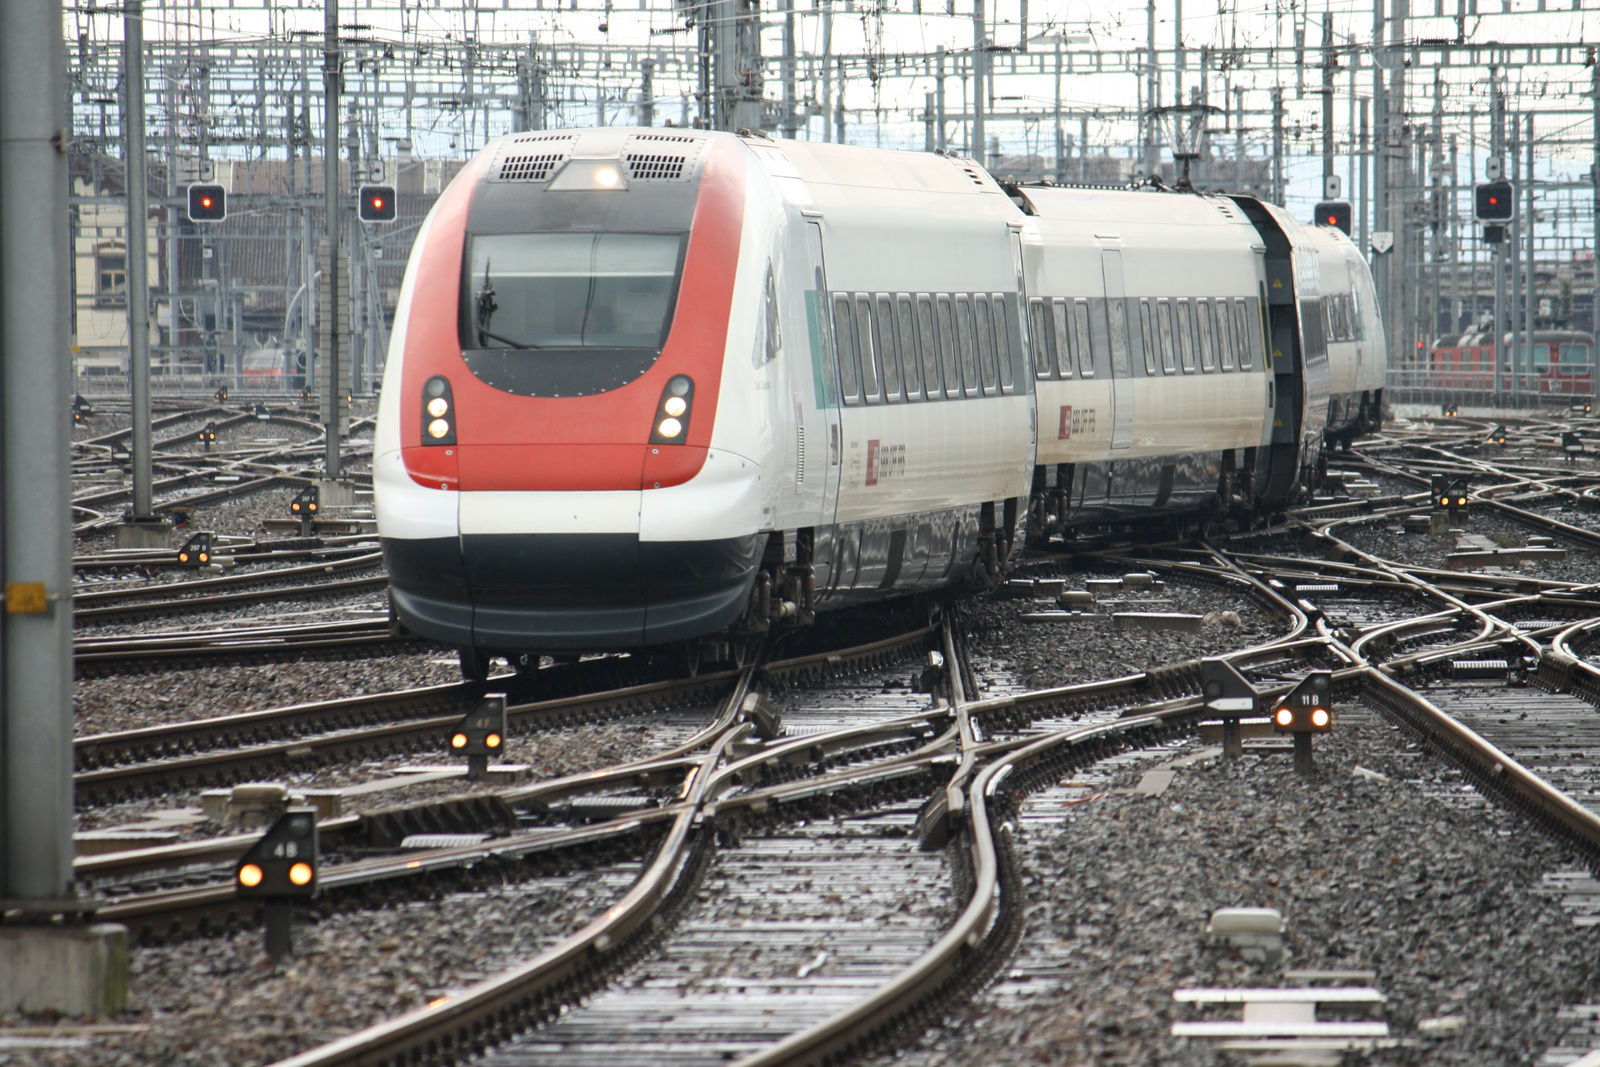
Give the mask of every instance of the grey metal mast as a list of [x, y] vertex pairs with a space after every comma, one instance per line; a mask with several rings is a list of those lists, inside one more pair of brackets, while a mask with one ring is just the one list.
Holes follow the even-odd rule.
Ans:
[[321, 309], [326, 325], [323, 331], [324, 349], [320, 357], [322, 384], [328, 398], [326, 407], [325, 474], [329, 480], [338, 479], [341, 473], [340, 440], [340, 415], [342, 392], [340, 385], [340, 303], [347, 295], [341, 291], [339, 266], [340, 256], [339, 161], [338, 154], [339, 130], [340, 58], [337, 0], [325, 0], [324, 65], [324, 139], [323, 162], [324, 174], [325, 232], [328, 254], [324, 267], [323, 291], [329, 299]]
[[128, 206], [126, 250], [127, 303], [130, 347], [130, 375], [132, 411], [131, 454], [133, 486], [133, 522], [152, 522], [152, 462], [147, 235], [148, 204], [146, 142], [143, 73], [142, 0], [126, 0], [124, 10], [124, 113], [127, 142], [125, 171]]
[[0, 899], [36, 917], [73, 909], [73, 671], [72, 666], [70, 476], [68, 249], [65, 241], [68, 200], [66, 93], [59, 0], [6, 0], [4, 32], [0, 32], [0, 385], [4, 414], [0, 429], [0, 564], [7, 598], [0, 622], [0, 794]]

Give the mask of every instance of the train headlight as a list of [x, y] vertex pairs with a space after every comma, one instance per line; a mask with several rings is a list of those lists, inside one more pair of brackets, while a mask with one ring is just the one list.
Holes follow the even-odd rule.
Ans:
[[620, 178], [618, 171], [614, 167], [604, 166], [597, 169], [594, 173], [594, 180], [597, 185], [606, 188], [613, 188], [617, 185]]
[[436, 375], [426, 381], [422, 390], [422, 445], [452, 445], [456, 443], [456, 431], [452, 390], [447, 378]]
[[687, 375], [678, 374], [669, 379], [662, 391], [655, 416], [650, 441], [654, 444], [680, 444], [685, 443], [692, 413], [694, 394], [694, 383]]

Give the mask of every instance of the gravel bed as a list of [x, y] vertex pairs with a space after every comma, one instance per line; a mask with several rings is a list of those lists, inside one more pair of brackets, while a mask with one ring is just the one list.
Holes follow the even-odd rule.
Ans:
[[[1459, 534], [1405, 533], [1399, 522], [1385, 521], [1342, 524], [1331, 531], [1333, 535], [1357, 548], [1380, 558], [1436, 568], [1448, 568], [1448, 554], [1469, 549], [1459, 544]], [[1565, 543], [1566, 560], [1528, 560], [1516, 565], [1518, 571], [1541, 579], [1581, 583], [1594, 581], [1597, 559], [1593, 550]], [[1529, 536], [1538, 536], [1540, 531], [1507, 518], [1480, 510], [1451, 521], [1462, 533], [1482, 535], [1499, 548], [1526, 546]], [[1474, 566], [1465, 570], [1482, 570]]]
[[[1052, 602], [992, 597], [969, 599], [964, 617], [972, 656], [980, 673], [1007, 672], [1031, 688], [1045, 688], [1140, 673], [1152, 667], [1216, 655], [1280, 638], [1287, 633], [1287, 619], [1273, 614], [1242, 592], [1165, 575], [1167, 594], [1139, 595], [1144, 591], [1130, 591], [1102, 601], [1097, 611], [1163, 611], [1205, 615], [1212, 619], [1200, 633], [1116, 629], [1111, 621], [1030, 623], [1022, 621], [1021, 615], [1056, 608]], [[1116, 572], [1102, 567], [1061, 567], [1060, 574], [1072, 589], [1083, 578], [1106, 577], [1140, 569], [1132, 560]]]
[[[235, 625], [250, 626], [304, 624], [361, 618], [387, 618], [387, 589], [380, 586], [277, 602], [261, 601], [223, 608], [201, 608], [187, 615], [162, 615], [141, 621], [126, 621], [76, 628], [75, 637], [147, 636], [165, 632], [177, 633], [212, 630]], [[360, 574], [340, 574], [331, 581], [373, 576], [369, 570]], [[254, 593], [262, 590], [239, 590]]]
[[[0, 1059], [20, 1067], [245, 1067], [274, 1061], [416, 1008], [511, 966], [581, 926], [618, 897], [638, 872], [633, 864], [564, 876], [550, 877], [387, 908], [316, 917], [300, 910], [296, 916], [294, 958], [275, 968], [262, 952], [260, 929], [240, 929], [220, 936], [134, 950], [130, 987], [133, 1006], [114, 1021], [148, 1029], [90, 1039], [84, 1046], [57, 1050], [7, 1051]], [[0, 1037], [6, 1023], [43, 1021], [0, 1018]]]
[[[656, 722], [634, 719], [533, 734], [512, 734], [506, 738], [505, 753], [495, 762], [530, 765], [531, 780], [543, 780], [645, 758], [687, 735], [680, 729], [661, 730]], [[81, 831], [120, 828], [149, 820], [179, 834], [180, 839], [206, 838], [233, 831], [198, 819], [201, 789], [192, 789], [78, 811], [75, 826]], [[407, 766], [464, 766], [464, 762], [441, 747], [438, 751], [417, 751], [372, 760], [284, 770], [269, 776], [271, 781], [284, 783], [292, 793], [307, 789], [340, 789], [394, 777], [396, 771]], [[371, 811], [417, 801], [499, 790], [504, 785], [453, 778], [347, 797], [344, 802], [345, 813]], [[187, 809], [196, 814], [189, 822], [172, 816]]]
[[76, 734], [86, 736], [299, 704], [459, 682], [460, 676], [456, 654], [432, 647], [423, 650], [341, 662], [301, 661], [267, 664], [215, 666], [137, 675], [116, 675], [78, 680], [74, 685]]
[[[1573, 858], [1511, 814], [1474, 802], [1458, 774], [1363, 708], [1341, 717], [1335, 733], [1317, 741], [1318, 774], [1298, 779], [1282, 755], [1202, 762], [1179, 771], [1170, 788], [1155, 798], [1132, 793], [1141, 771], [1122, 771], [1111, 794], [1073, 806], [1046, 832], [1025, 833], [1018, 849], [1027, 877], [1028, 916], [1023, 945], [1048, 946], [1058, 968], [1028, 997], [984, 998], [924, 1037], [919, 1050], [877, 1061], [983, 1067], [995, 1064], [1193, 1065], [1234, 1064], [1242, 1061], [1169, 1035], [1172, 1022], [1201, 1016], [1171, 1000], [1176, 987], [1284, 985], [1284, 967], [1375, 970], [1393, 1036], [1418, 1040], [1414, 1047], [1349, 1058], [1342, 1062], [1480, 1066], [1529, 1064], [1571, 1024], [1558, 1011], [1600, 992], [1600, 926], [1577, 927], [1555, 897], [1539, 891], [1542, 875], [1573, 864]], [[1230, 906], [1278, 907], [1288, 920], [1290, 958], [1278, 966], [1243, 961], [1200, 936], [1212, 910]], [[1457, 1019], [1457, 1029], [1418, 1034], [1420, 1020]], [[1359, 775], [1357, 766], [1387, 775], [1387, 782]]]

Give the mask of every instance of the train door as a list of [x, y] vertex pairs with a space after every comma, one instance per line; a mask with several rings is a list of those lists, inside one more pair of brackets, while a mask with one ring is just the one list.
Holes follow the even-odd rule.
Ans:
[[813, 549], [814, 580], [818, 590], [831, 588], [838, 583], [837, 551], [835, 526], [841, 469], [842, 435], [840, 420], [840, 387], [837, 376], [821, 222], [811, 217], [806, 224], [809, 287], [806, 296], [816, 402], [820, 412], [824, 448], [817, 451], [825, 457], [822, 473], [822, 501]]
[[1102, 263], [1106, 300], [1109, 343], [1111, 357], [1113, 401], [1112, 450], [1124, 450], [1131, 446], [1134, 413], [1133, 388], [1127, 324], [1127, 312], [1123, 282], [1122, 267], [1119, 249], [1102, 248]]

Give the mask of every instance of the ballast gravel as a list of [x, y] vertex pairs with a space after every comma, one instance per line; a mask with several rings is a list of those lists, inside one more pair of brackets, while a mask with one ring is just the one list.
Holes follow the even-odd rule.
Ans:
[[[1408, 1044], [1333, 1062], [1470, 1067], [1534, 1064], [1571, 1023], [1558, 1014], [1567, 1005], [1593, 1001], [1600, 990], [1600, 926], [1577, 926], [1554, 894], [1539, 892], [1542, 875], [1576, 865], [1573, 857], [1516, 816], [1481, 802], [1456, 772], [1371, 711], [1357, 707], [1340, 716], [1337, 730], [1316, 742], [1317, 774], [1297, 778], [1287, 754], [1208, 760], [1183, 767], [1159, 796], [1140, 795], [1132, 789], [1152, 763], [1119, 773], [1108, 791], [1060, 800], [1054, 821], [1025, 820], [1018, 853], [1026, 874], [1027, 920], [1015, 968], [1043, 954], [1056, 964], [1017, 993], [1017, 976], [925, 1036], [917, 1048], [876, 1063], [989, 1067], [996, 1064], [1170, 1065], [1189, 1067], [1245, 1063], [1203, 1040], [1171, 1037], [1174, 1021], [1238, 1017], [1238, 1009], [1201, 1011], [1173, 1002], [1178, 987], [1284, 987], [1286, 968], [1375, 971], [1392, 1036]], [[1214, 909], [1241, 906], [1278, 908], [1288, 921], [1288, 957], [1277, 965], [1246, 961], [1201, 936]]]

